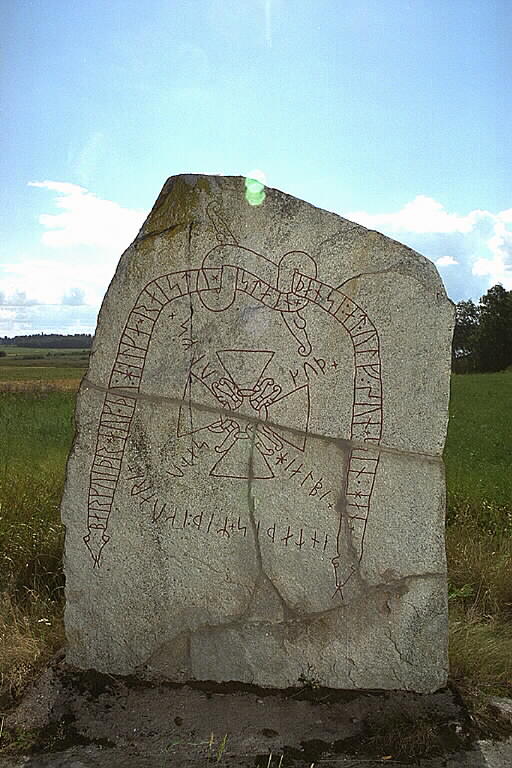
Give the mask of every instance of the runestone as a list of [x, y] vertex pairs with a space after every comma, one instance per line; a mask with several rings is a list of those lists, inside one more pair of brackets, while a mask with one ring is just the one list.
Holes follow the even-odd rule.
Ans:
[[122, 256], [102, 305], [89, 366], [77, 399], [75, 439], [68, 465], [62, 515], [66, 528], [66, 626], [69, 663], [103, 672], [173, 680], [239, 681], [270, 687], [299, 686], [309, 679], [327, 687], [434, 691], [447, 680], [447, 589], [444, 544], [445, 485], [442, 457], [447, 422], [453, 309], [434, 265], [404, 245], [271, 188], [256, 203], [245, 198], [243, 178], [183, 175], [169, 178], [135, 241]]

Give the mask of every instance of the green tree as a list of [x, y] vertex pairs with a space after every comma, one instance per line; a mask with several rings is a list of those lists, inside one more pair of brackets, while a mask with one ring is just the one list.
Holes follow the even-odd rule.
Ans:
[[471, 299], [467, 301], [461, 301], [456, 304], [456, 317], [452, 348], [453, 369], [458, 372], [467, 372], [476, 369], [477, 363], [477, 348], [479, 321], [479, 309]]
[[498, 284], [490, 288], [480, 300], [477, 340], [478, 371], [497, 371], [502, 370], [512, 364], [512, 291], [505, 290], [502, 285]]

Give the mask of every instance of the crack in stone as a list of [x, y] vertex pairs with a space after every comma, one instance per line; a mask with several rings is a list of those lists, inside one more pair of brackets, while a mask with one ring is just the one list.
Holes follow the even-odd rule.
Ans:
[[399, 578], [381, 582], [378, 584], [371, 585], [365, 582], [358, 569], [359, 580], [364, 590], [365, 597], [368, 598], [373, 596], [386, 595], [390, 597], [396, 597], [398, 591], [400, 598], [404, 593], [409, 591], [408, 587], [409, 583], [428, 581], [432, 579], [446, 579], [446, 572], [437, 571], [431, 572], [427, 572], [420, 574], [410, 574]]
[[[431, 289], [431, 282], [423, 277], [419, 277], [409, 271], [409, 266], [406, 258], [402, 257], [401, 259], [388, 267], [378, 270], [374, 270], [357, 273], [346, 279], [344, 282], [337, 286], [337, 289], [340, 290], [349, 283], [360, 278], [393, 273], [405, 277], [411, 278], [425, 289]], [[414, 251], [418, 255], [422, 255]]]
[[350, 220], [340, 216], [345, 224], [333, 232], [327, 237], [320, 241], [313, 244], [312, 251], [316, 253], [326, 244], [336, 243], [342, 237], [352, 231], [362, 227], [358, 224]]
[[372, 443], [339, 437], [333, 437], [315, 432], [302, 430], [275, 422], [244, 414], [233, 413], [222, 408], [217, 408], [194, 401], [191, 397], [185, 400], [182, 398], [136, 392], [126, 389], [118, 388], [114, 389], [98, 385], [85, 376], [81, 383], [81, 391], [85, 386], [103, 394], [130, 398], [138, 402], [193, 407], [199, 411], [217, 416], [235, 416], [237, 420], [246, 425], [263, 426], [287, 431], [291, 435], [310, 438], [348, 449], [367, 450], [375, 450], [385, 454], [417, 458], [443, 465], [442, 455], [438, 454], [400, 449], [380, 443]]
[[349, 664], [350, 666], [351, 663], [355, 670], [357, 670], [357, 666], [351, 657], [347, 657], [346, 673], [349, 680], [352, 684], [354, 688], [357, 688], [358, 686], [353, 677], [352, 678], [352, 674]]
[[[364, 588], [365, 596], [368, 598], [379, 596], [381, 594], [388, 594], [401, 588], [410, 582], [421, 581], [427, 581], [433, 578], [446, 579], [446, 573], [440, 572], [427, 572], [423, 574], [411, 574], [392, 581], [388, 581], [373, 585], [366, 584], [360, 577], [361, 588]], [[337, 604], [335, 607], [316, 612], [308, 612], [297, 616], [293, 621], [300, 621], [306, 623], [312, 623], [318, 621], [335, 613], [343, 610], [348, 607], [352, 600], [345, 600], [343, 604]]]
[[386, 634], [391, 643], [395, 649], [396, 652], [401, 661], [404, 662], [414, 669], [417, 666], [403, 655], [396, 641], [393, 637], [391, 627]]
[[376, 275], [384, 274], [395, 271], [397, 267], [401, 266], [404, 262], [399, 261], [384, 269], [357, 273], [346, 279], [344, 282], [337, 286], [337, 290], [341, 290], [343, 286], [345, 286], [352, 281], [364, 277]]
[[255, 499], [252, 493], [252, 488], [254, 476], [254, 454], [255, 434], [252, 430], [250, 442], [249, 463], [248, 472], [247, 495], [248, 514], [253, 534], [255, 545], [257, 565], [258, 565], [258, 575], [246, 611], [249, 611], [258, 589], [264, 576], [262, 555], [261, 549], [255, 517]]
[[167, 233], [175, 230], [184, 228], [186, 226], [184, 222], [180, 222], [169, 226], [161, 230], [157, 230], [142, 234], [139, 233], [135, 240], [133, 244], [138, 245], [142, 241], [148, 238], [153, 237]]
[[406, 583], [410, 581], [424, 580], [428, 580], [432, 578], [446, 578], [446, 571], [426, 571], [423, 573], [414, 574], [410, 574], [388, 581], [382, 582], [382, 586], [393, 586], [391, 585]]
[[397, 672], [393, 664], [390, 664], [390, 669], [392, 673], [396, 680], [397, 680], [398, 684], [397, 688], [400, 689], [403, 687], [403, 681], [399, 674]]
[[[191, 342], [194, 338], [193, 321], [194, 310], [192, 294], [190, 292], [189, 297], [190, 323], [190, 338]], [[188, 264], [190, 268], [191, 256], [191, 246], [193, 226], [193, 222], [191, 221], [188, 226]], [[189, 414], [191, 414], [192, 403], [191, 388], [187, 387], [188, 392], [187, 405]], [[193, 354], [193, 344], [191, 343], [189, 351], [190, 356], [189, 359], [189, 370], [192, 366]], [[190, 433], [190, 442], [189, 447], [191, 451], [191, 455], [193, 455], [194, 434]]]
[[[266, 626], [271, 628], [280, 627], [287, 627], [299, 624], [305, 627], [337, 612], [342, 611], [349, 607], [346, 602], [330, 609], [317, 612], [311, 612], [300, 615], [290, 609], [271, 580], [262, 568], [261, 574], [275, 590], [288, 615], [283, 620], [273, 621], [266, 619], [249, 619], [247, 609], [240, 615], [214, 625], [210, 624], [201, 625], [193, 631], [200, 631], [224, 629], [231, 629], [242, 630], [254, 627]], [[431, 572], [424, 574], [414, 574], [401, 578], [398, 583], [411, 580], [426, 580], [433, 577], [444, 577], [443, 573]], [[366, 592], [367, 597], [371, 598], [379, 594], [381, 590], [385, 592], [396, 583], [390, 582], [369, 587]], [[250, 599], [251, 601], [261, 583], [257, 580], [255, 589]], [[400, 650], [396, 647], [397, 654], [402, 658]], [[416, 666], [406, 659], [402, 659], [412, 666]], [[393, 638], [389, 637], [390, 641], [395, 644]]]
[[283, 610], [284, 616], [294, 615], [276, 586], [265, 571], [263, 567], [263, 559], [257, 526], [255, 520], [255, 498], [252, 493], [252, 489], [254, 477], [254, 454], [256, 431], [252, 430], [250, 445], [247, 491], [248, 512], [254, 538], [256, 550], [256, 555], [259, 571], [259, 576], [256, 581], [248, 606], [244, 614], [245, 617], [250, 610], [251, 604], [262, 584], [265, 580], [274, 591], [280, 602]]
[[[335, 560], [336, 590], [340, 590], [340, 595], [343, 600], [343, 587], [346, 582], [347, 578], [343, 575], [340, 582], [341, 558], [340, 542], [347, 542], [352, 554], [352, 562], [359, 561], [353, 542], [352, 533], [349, 526], [349, 521], [347, 513], [347, 500], [348, 470], [350, 463], [350, 456], [351, 448], [343, 443], [340, 447], [342, 453], [345, 470], [342, 475], [340, 491], [335, 505], [335, 509], [338, 516], [338, 527], [336, 543], [336, 556]], [[357, 566], [351, 565], [350, 567], [352, 574], [357, 570]]]
[[[422, 574], [412, 574], [390, 581], [384, 581], [378, 584], [371, 585], [365, 582], [358, 570], [360, 590], [358, 594], [364, 589], [365, 597], [369, 599], [383, 595], [388, 595], [392, 597], [394, 592], [398, 591], [410, 582], [423, 581], [428, 581], [432, 579], [446, 579], [446, 572], [426, 572]], [[301, 614], [295, 613], [295, 617], [289, 620], [292, 622], [298, 621], [306, 624], [310, 624], [349, 608], [350, 604], [354, 602], [355, 598], [351, 599], [345, 598], [343, 603], [337, 604], [331, 608], [316, 612], [309, 612]]]

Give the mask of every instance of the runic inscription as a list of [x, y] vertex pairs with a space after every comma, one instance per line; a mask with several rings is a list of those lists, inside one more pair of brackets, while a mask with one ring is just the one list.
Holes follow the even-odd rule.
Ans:
[[[271, 377], [265, 375], [265, 371], [275, 352], [267, 350], [238, 350], [234, 349], [215, 352], [223, 373], [218, 378], [208, 367], [203, 356], [193, 359], [179, 414], [177, 436], [182, 437], [206, 431], [219, 434], [220, 442], [215, 447], [216, 454], [220, 454], [209, 472], [210, 476], [241, 479], [249, 479], [244, 442], [254, 440], [255, 452], [250, 474], [256, 479], [269, 479], [275, 477], [270, 459], [276, 451], [282, 451], [285, 442], [304, 452], [309, 418], [309, 390], [307, 384], [287, 391]], [[302, 421], [297, 435], [264, 424], [267, 419], [271, 420], [273, 406], [280, 404], [296, 411]], [[258, 420], [258, 425], [237, 420], [237, 414], [245, 413]], [[197, 410], [187, 403], [203, 402], [213, 406], [211, 411]], [[220, 407], [226, 410], [226, 415], [219, 418], [216, 411]], [[239, 372], [232, 371], [235, 360], [239, 366]], [[202, 394], [196, 394], [198, 387]]]
[[[273, 529], [272, 543], [330, 554], [334, 583], [333, 596], [343, 597], [343, 588], [356, 568], [342, 562], [340, 541], [349, 529], [357, 560], [363, 557], [366, 529], [370, 520], [371, 500], [378, 469], [383, 417], [380, 347], [378, 331], [364, 308], [340, 290], [318, 278], [314, 254], [293, 250], [276, 259], [243, 246], [232, 234], [217, 205], [210, 205], [209, 214], [218, 244], [205, 253], [200, 267], [161, 274], [144, 286], [128, 312], [111, 372], [100, 418], [93, 461], [90, 472], [87, 526], [84, 540], [96, 568], [110, 539], [109, 524], [119, 483], [126, 484], [131, 495], [140, 499], [140, 513], [148, 513], [154, 523], [166, 522], [171, 531], [189, 530], [231, 538], [247, 535], [248, 520], [209, 517], [171, 508], [148, 476], [124, 465], [127, 442], [137, 408], [137, 396], [144, 393], [144, 374], [154, 332], [161, 318], [177, 323], [176, 342], [189, 357], [180, 392], [171, 393], [180, 400], [175, 437], [178, 453], [165, 469], [169, 484], [185, 476], [190, 467], [199, 468], [215, 482], [264, 481], [270, 483], [294, 482], [312, 505], [311, 525], [307, 528], [277, 521], [261, 530], [258, 522], [255, 535], [267, 537]], [[353, 401], [349, 434], [339, 436], [353, 441], [345, 477], [337, 489], [313, 467], [308, 466], [307, 445], [314, 402], [311, 385], [329, 375], [349, 375], [353, 383]], [[205, 345], [194, 325], [194, 312], [221, 314], [245, 296], [274, 313], [295, 353], [296, 362], [283, 368], [277, 351], [262, 338], [260, 345], [248, 348]], [[318, 354], [308, 324], [312, 309], [327, 318], [349, 337], [354, 354], [349, 373], [339, 359]], [[337, 526], [330, 551], [329, 534], [315, 528], [314, 504], [325, 505], [337, 515]], [[338, 503], [339, 487], [343, 487], [345, 499]], [[188, 306], [185, 318], [178, 311]]]

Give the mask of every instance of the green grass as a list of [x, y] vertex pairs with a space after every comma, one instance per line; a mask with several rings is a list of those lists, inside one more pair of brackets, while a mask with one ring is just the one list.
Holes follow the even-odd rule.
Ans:
[[4, 351], [7, 358], [16, 357], [33, 357], [60, 356], [82, 354], [88, 354], [90, 350], [85, 348], [48, 348], [28, 347], [9, 345], [0, 345], [0, 351]]
[[487, 733], [496, 728], [496, 717], [487, 706], [485, 694], [512, 695], [512, 376], [511, 372], [452, 376], [450, 416], [445, 456], [448, 501], [446, 539], [449, 577], [450, 613], [450, 675], [472, 707], [474, 718]]
[[14, 585], [19, 595], [48, 588], [48, 596], [52, 596], [53, 587], [61, 581], [60, 571], [61, 561], [62, 527], [59, 518], [59, 507], [65, 472], [65, 464], [72, 438], [72, 417], [74, 405], [74, 395], [52, 391], [46, 395], [20, 394], [0, 394], [0, 422], [3, 426], [3, 438], [0, 453], [0, 591]]
[[39, 380], [44, 381], [68, 378], [81, 378], [87, 368], [89, 356], [89, 350], [83, 349], [44, 349], [10, 346], [0, 346], [0, 351], [5, 352], [5, 356], [0, 356], [0, 381], [32, 381]]
[[33, 480], [39, 476], [51, 474], [63, 479], [66, 460], [73, 436], [73, 419], [75, 396], [71, 393], [54, 392], [40, 395], [29, 394], [5, 393], [0, 395], [0, 422], [2, 426], [2, 441], [0, 451], [0, 479], [7, 483], [11, 475], [22, 473], [25, 478]]
[[63, 529], [58, 516], [65, 472], [65, 463], [72, 439], [72, 418], [75, 396], [71, 393], [52, 392], [46, 395], [0, 393], [0, 422], [2, 426], [0, 448], [0, 703], [7, 703], [21, 691], [34, 673], [63, 642], [62, 614], [63, 602], [62, 549], [63, 545]]
[[473, 504], [483, 502], [503, 506], [511, 506], [512, 498], [512, 372], [503, 373], [458, 375], [452, 377], [452, 391], [449, 426], [445, 455], [447, 484], [450, 502], [456, 499], [464, 499]]
[[80, 379], [85, 373], [87, 367], [65, 366], [42, 366], [28, 365], [22, 366], [0, 365], [0, 381], [49, 381], [61, 379]]

